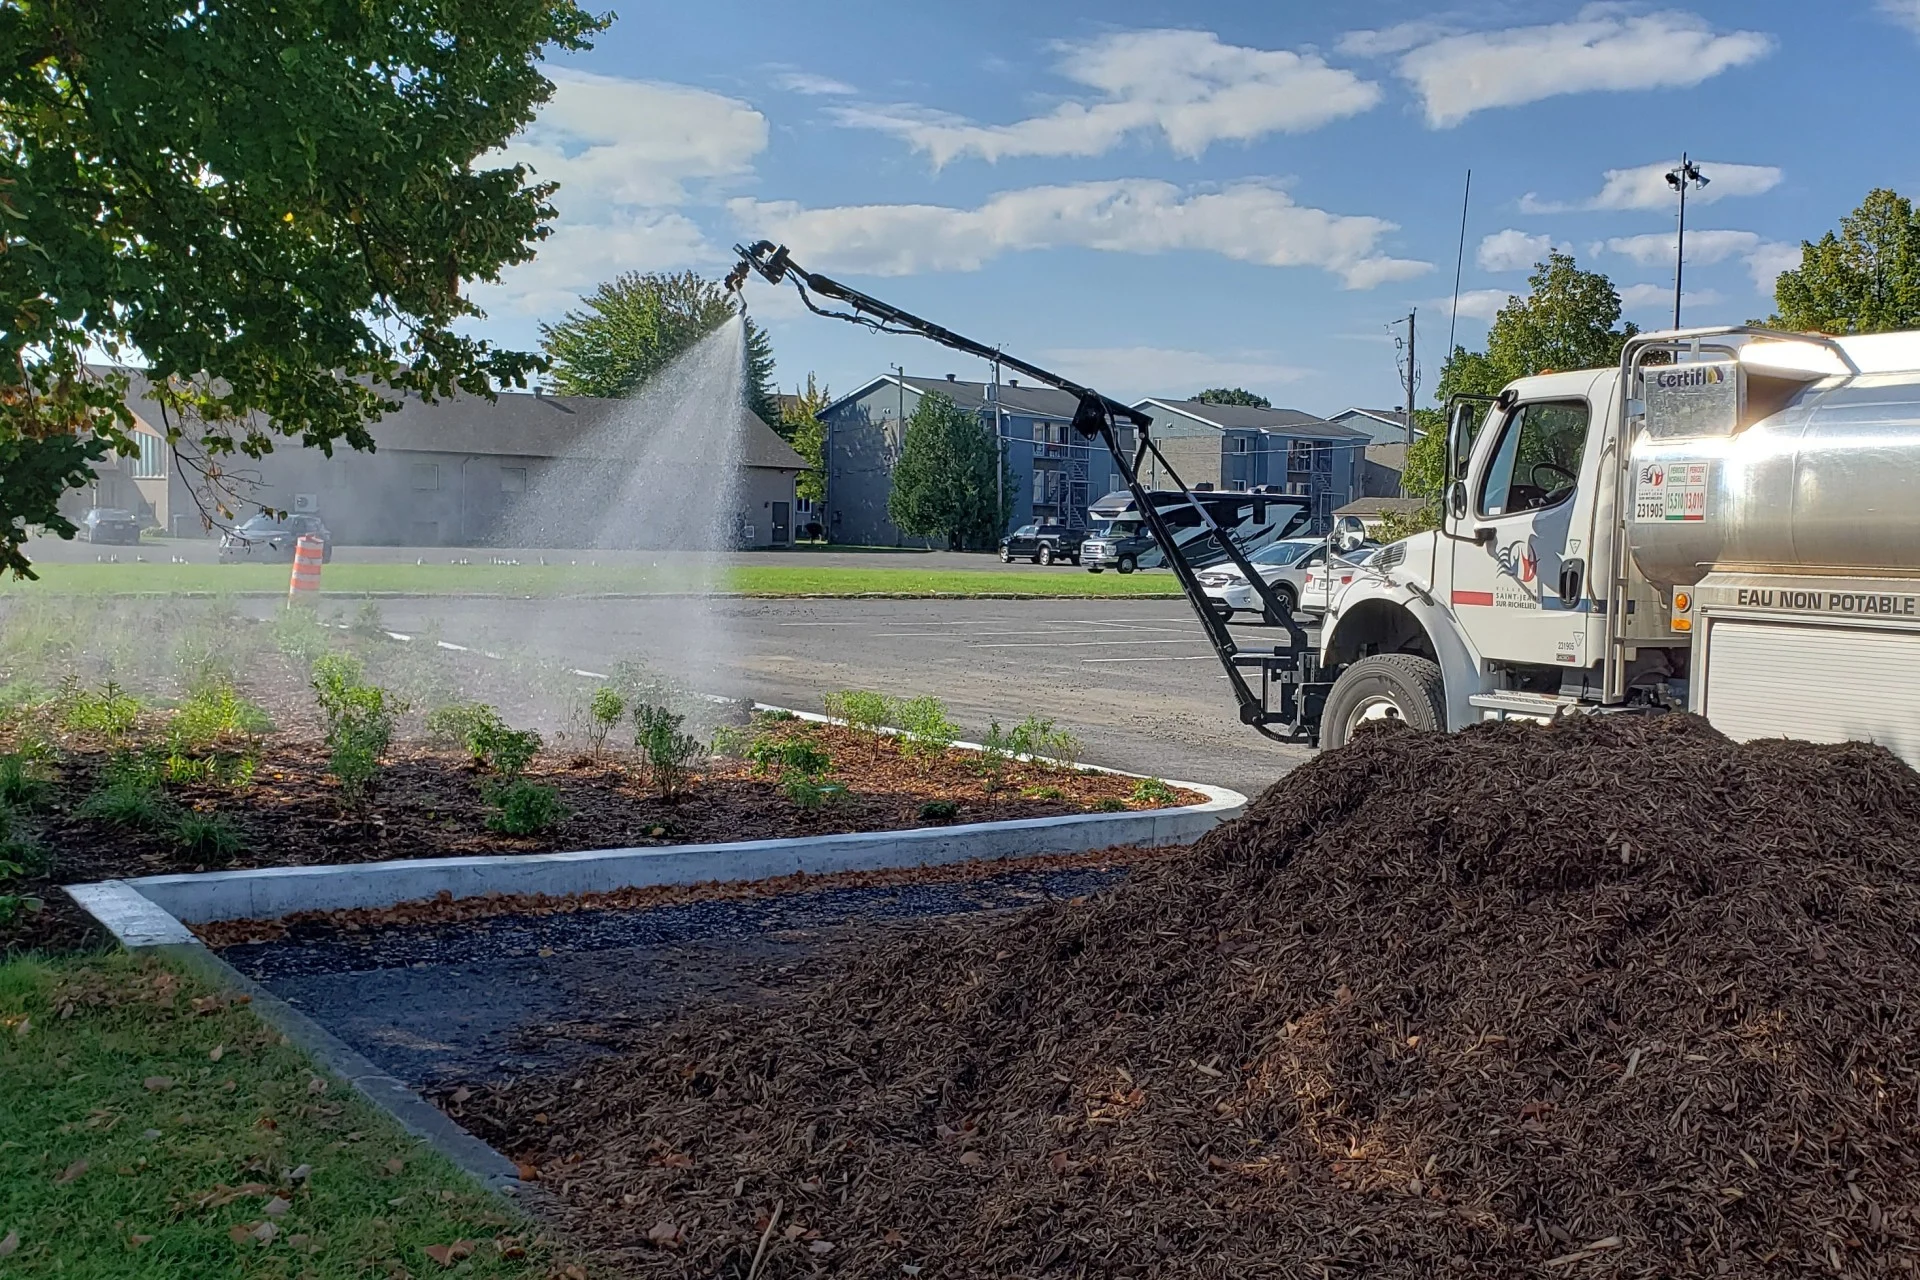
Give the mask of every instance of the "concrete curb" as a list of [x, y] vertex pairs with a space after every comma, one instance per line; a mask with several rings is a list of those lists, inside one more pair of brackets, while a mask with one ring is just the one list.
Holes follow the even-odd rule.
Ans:
[[69, 894], [129, 947], [176, 944], [191, 936], [184, 925], [234, 919], [274, 919], [298, 911], [382, 907], [449, 894], [454, 898], [519, 894], [563, 896], [646, 886], [763, 879], [800, 873], [817, 874], [1091, 851], [1129, 844], [1153, 846], [1191, 842], [1222, 821], [1239, 815], [1247, 800], [1237, 792], [1191, 783], [1174, 784], [1209, 796], [1204, 804], [1169, 809], [1066, 816], [880, 832], [648, 848], [609, 849], [523, 855], [477, 856], [154, 876], [68, 887]]

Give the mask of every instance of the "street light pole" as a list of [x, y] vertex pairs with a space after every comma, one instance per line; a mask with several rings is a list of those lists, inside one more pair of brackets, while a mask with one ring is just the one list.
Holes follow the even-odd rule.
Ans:
[[1682, 292], [1684, 265], [1684, 250], [1686, 195], [1689, 184], [1700, 190], [1709, 184], [1709, 180], [1689, 159], [1684, 151], [1679, 167], [1666, 173], [1665, 181], [1678, 192], [1678, 230], [1676, 242], [1676, 255], [1673, 328], [1677, 330], [1681, 325]]

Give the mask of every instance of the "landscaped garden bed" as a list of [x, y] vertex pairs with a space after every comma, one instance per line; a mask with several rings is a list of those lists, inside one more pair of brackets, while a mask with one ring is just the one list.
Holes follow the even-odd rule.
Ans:
[[843, 690], [827, 701], [841, 723], [823, 724], [701, 698], [631, 664], [599, 683], [477, 657], [388, 639], [373, 620], [332, 628], [297, 610], [264, 626], [205, 611], [153, 620], [148, 646], [119, 655], [86, 637], [85, 620], [9, 617], [0, 654], [6, 693], [0, 747], [0, 948], [70, 949], [94, 937], [90, 923], [54, 885], [174, 872], [753, 840], [1170, 807], [1204, 800], [1156, 781], [1081, 769], [1073, 735], [1039, 720], [989, 730], [983, 751], [954, 749], [957, 731], [938, 702]]

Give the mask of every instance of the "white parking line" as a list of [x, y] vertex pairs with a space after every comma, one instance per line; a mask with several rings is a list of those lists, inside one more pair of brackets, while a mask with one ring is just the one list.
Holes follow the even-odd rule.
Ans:
[[1174, 644], [1190, 645], [1198, 642], [1198, 639], [1153, 639], [1135, 640], [1122, 640], [1072, 641], [1050, 642], [1040, 641], [972, 644], [968, 647], [976, 649], [989, 649], [1015, 647], [1036, 647], [1055, 648], [1111, 646], [1116, 647]]
[[[1131, 657], [1125, 658], [1094, 658], [1082, 660], [1083, 665], [1112, 663], [1206, 661], [1212, 655], [1164, 656]], [[1218, 678], [1226, 679], [1224, 675]]]

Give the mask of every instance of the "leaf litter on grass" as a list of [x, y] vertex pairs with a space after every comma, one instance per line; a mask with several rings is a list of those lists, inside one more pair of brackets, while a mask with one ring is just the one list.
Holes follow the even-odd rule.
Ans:
[[453, 1114], [538, 1172], [563, 1217], [616, 1274], [674, 1276], [1130, 1276], [1908, 1275], [1920, 1247], [1920, 798], [1920, 775], [1877, 746], [1728, 741], [1697, 718], [1672, 715], [1477, 726], [1457, 736], [1378, 730], [1302, 766], [1182, 858], [1142, 864], [1111, 892], [996, 919], [960, 920], [875, 946], [848, 971], [783, 1004], [693, 1010], [646, 1046], [563, 1075], [473, 1086]]

